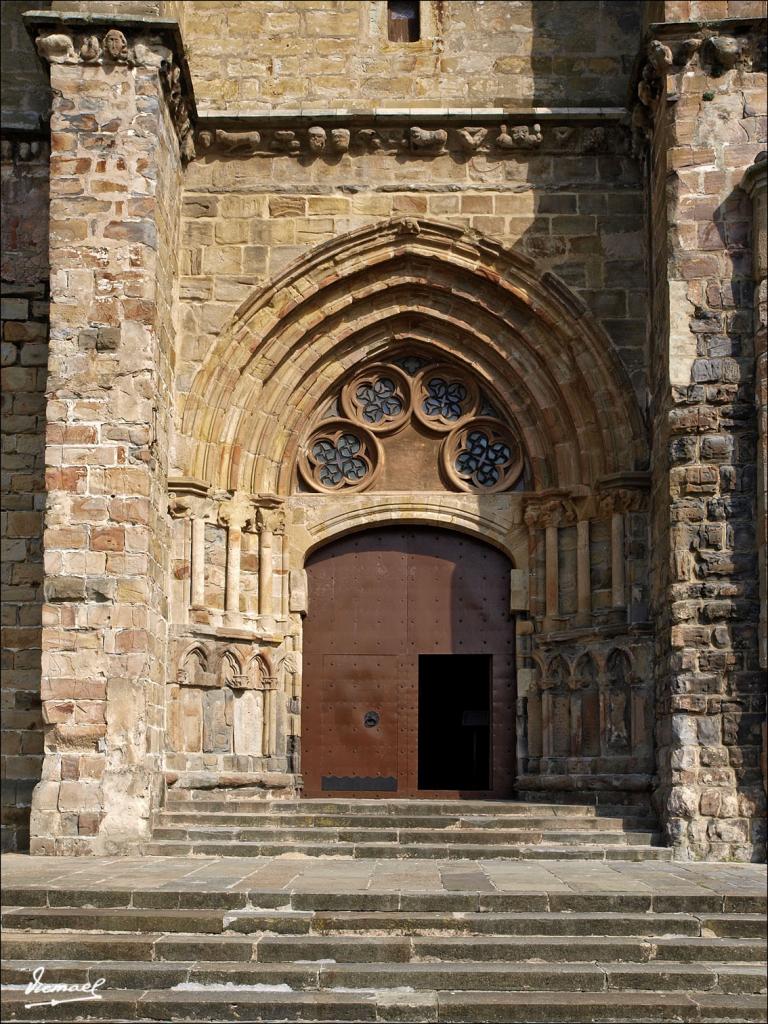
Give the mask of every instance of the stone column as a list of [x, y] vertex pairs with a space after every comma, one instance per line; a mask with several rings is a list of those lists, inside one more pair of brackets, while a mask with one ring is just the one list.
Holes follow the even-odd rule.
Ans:
[[219, 523], [227, 528], [226, 576], [225, 591], [225, 613], [229, 619], [239, 620], [240, 612], [240, 591], [242, 535], [243, 529], [254, 521], [254, 507], [252, 501], [237, 491], [231, 498], [222, 502], [219, 509]]
[[[280, 537], [279, 543], [283, 543], [285, 531], [285, 514], [282, 508], [276, 507], [278, 500], [269, 495], [258, 500], [264, 503], [257, 510], [256, 529], [259, 535], [259, 581], [258, 604], [259, 615], [270, 616], [274, 613], [274, 536]], [[283, 551], [281, 547], [281, 568], [283, 568]], [[281, 595], [285, 585], [281, 583]]]
[[[742, 187], [752, 199], [752, 266], [755, 285], [754, 296], [755, 401], [757, 417], [757, 478], [756, 519], [760, 609], [759, 622], [759, 664], [764, 673], [768, 668], [768, 279], [768, 203], [767, 199], [768, 155], [764, 150], [744, 174]], [[768, 731], [763, 720], [761, 759], [764, 789], [768, 792]]]
[[260, 615], [272, 615], [273, 550], [273, 535], [269, 525], [269, 521], [260, 517], [258, 529], [259, 539], [259, 582], [258, 607]]
[[591, 620], [591, 573], [590, 550], [590, 519], [580, 519], [577, 523], [577, 617], [579, 625], [588, 625]]
[[547, 618], [556, 618], [559, 614], [559, 555], [558, 542], [559, 526], [551, 524], [546, 526], [545, 531], [546, 572], [545, 591], [545, 606]]
[[280, 615], [284, 617], [288, 616], [289, 612], [289, 590], [290, 568], [290, 549], [284, 524], [282, 531], [279, 533], [281, 546], [281, 596]]
[[199, 608], [205, 606], [205, 519], [199, 515], [194, 515], [191, 521], [191, 581], [190, 600], [192, 607]]
[[50, 232], [51, 289], [45, 544], [42, 686], [45, 751], [44, 775], [33, 796], [32, 853], [109, 853], [148, 836], [151, 807], [160, 791], [167, 621], [166, 598], [170, 544], [167, 511], [167, 466], [173, 327], [171, 313], [177, 262], [182, 160], [178, 140], [184, 105], [180, 72], [172, 70], [177, 37], [167, 23], [134, 18], [122, 26], [93, 15], [35, 12], [26, 19], [41, 57], [50, 68], [52, 90]]
[[626, 605], [624, 534], [624, 513], [620, 511], [614, 511], [611, 516], [611, 553], [612, 557], [611, 566], [612, 603], [613, 609], [623, 609]]
[[277, 710], [276, 705], [277, 689], [277, 679], [270, 676], [264, 678], [264, 725], [263, 748], [262, 752], [264, 757], [274, 757], [277, 753]]

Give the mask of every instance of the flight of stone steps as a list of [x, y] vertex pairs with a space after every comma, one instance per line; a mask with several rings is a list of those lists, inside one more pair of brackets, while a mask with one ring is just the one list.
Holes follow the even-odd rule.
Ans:
[[523, 859], [669, 860], [672, 852], [661, 845], [653, 820], [638, 816], [638, 808], [471, 800], [271, 800], [250, 798], [238, 790], [217, 791], [185, 790], [169, 793], [165, 808], [155, 816], [152, 839], [142, 850], [152, 855], [275, 856], [293, 853], [316, 857], [481, 859], [486, 858]]
[[[756, 895], [538, 892], [357, 892], [193, 891], [172, 887], [131, 889], [128, 876], [125, 889], [7, 888], [4, 894], [3, 1020], [13, 1021], [200, 1021], [617, 1022], [685, 1021], [730, 1022], [765, 1021], [765, 897]], [[28, 996], [23, 989], [37, 966], [45, 965], [45, 982], [92, 983], [103, 978], [99, 1000], [40, 1007], [51, 996]]]

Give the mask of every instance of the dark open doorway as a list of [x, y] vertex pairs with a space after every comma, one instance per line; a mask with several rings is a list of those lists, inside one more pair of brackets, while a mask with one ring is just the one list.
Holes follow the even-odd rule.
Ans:
[[418, 789], [441, 790], [487, 790], [491, 788], [490, 769], [491, 702], [491, 655], [420, 655], [419, 660], [418, 752]]

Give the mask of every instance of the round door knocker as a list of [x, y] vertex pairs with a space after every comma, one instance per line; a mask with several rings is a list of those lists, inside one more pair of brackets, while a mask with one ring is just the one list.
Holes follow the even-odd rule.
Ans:
[[379, 712], [374, 711], [369, 711], [364, 714], [363, 723], [366, 728], [372, 728], [378, 725], [380, 720]]

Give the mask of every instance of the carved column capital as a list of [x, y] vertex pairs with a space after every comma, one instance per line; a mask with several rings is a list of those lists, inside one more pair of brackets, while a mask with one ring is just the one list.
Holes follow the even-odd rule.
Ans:
[[530, 527], [541, 528], [565, 526], [572, 525], [578, 519], [576, 507], [572, 501], [567, 496], [529, 502], [525, 507], [524, 520]]
[[641, 489], [623, 488], [618, 488], [602, 492], [598, 497], [598, 505], [601, 515], [606, 516], [628, 512], [645, 511], [647, 507], [647, 493]]
[[233, 530], [253, 530], [255, 526], [256, 510], [252, 499], [241, 492], [235, 492], [232, 496], [220, 502], [218, 506], [218, 524]]

